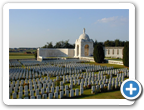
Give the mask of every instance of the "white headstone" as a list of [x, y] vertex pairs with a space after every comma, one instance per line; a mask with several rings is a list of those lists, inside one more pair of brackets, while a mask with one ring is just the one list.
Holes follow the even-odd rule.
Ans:
[[83, 89], [83, 85], [84, 84], [80, 83], [80, 89]]
[[31, 96], [30, 99], [35, 99], [35, 96]]
[[119, 88], [121, 86], [121, 82], [119, 82]]
[[49, 93], [49, 99], [52, 99], [53, 97], [53, 93]]
[[80, 79], [78, 79], [78, 83], [76, 84], [80, 85]]
[[46, 93], [49, 93], [49, 88], [46, 88]]
[[56, 86], [56, 92], [59, 92], [59, 86]]
[[77, 82], [75, 78], [74, 80], [74, 84], [75, 86]]
[[18, 98], [22, 98], [23, 93], [21, 92], [18, 93]]
[[107, 91], [111, 90], [111, 84], [108, 84], [107, 90], [109, 90]]
[[73, 85], [69, 85], [69, 88], [72, 89], [73, 87]]
[[44, 94], [44, 89], [41, 89], [41, 94]]
[[118, 87], [118, 82], [116, 80], [115, 85], [115, 89], [119, 88]]
[[[12, 91], [12, 87], [9, 88], [9, 92], [11, 95]], [[22, 91], [22, 90], [21, 89], [21, 91]]]
[[60, 99], [63, 98], [63, 93], [64, 95], [63, 91], [60, 91]]
[[28, 86], [24, 86], [24, 91], [28, 91]]
[[60, 84], [60, 86], [63, 86], [63, 81], [61, 81]]
[[33, 86], [31, 84], [29, 87], [29, 90], [33, 90]]
[[14, 92], [12, 95], [12, 99], [16, 99], [17, 98], [17, 94]]
[[65, 85], [65, 91], [68, 90], [68, 85]]
[[78, 96], [79, 94], [79, 89], [75, 89], [75, 96]]
[[30, 96], [34, 96], [34, 91], [32, 89], [30, 92]]
[[36, 95], [37, 99], [41, 99], [41, 95], [37, 95], [37, 97]]
[[29, 97], [24, 97], [24, 99], [29, 99]]
[[84, 94], [83, 93], [83, 89], [81, 87], [80, 91], [80, 95]]
[[87, 87], [87, 82], [85, 82], [84, 85], [84, 87]]
[[54, 87], [51, 87], [51, 92], [54, 93]]
[[55, 92], [54, 94], [54, 98], [57, 99], [58, 99], [58, 92]]
[[43, 83], [43, 88], [46, 89], [46, 83]]
[[26, 96], [28, 96], [28, 91], [25, 91], [24, 94]]
[[74, 95], [74, 90], [72, 88], [70, 91], [70, 97], [73, 97]]
[[17, 92], [18, 91], [17, 87], [14, 87], [14, 92]]
[[42, 84], [40, 84], [38, 86], [40, 90], [42, 88]]
[[69, 90], [65, 90], [65, 93], [66, 97], [69, 97]]
[[91, 90], [92, 95], [95, 91], [95, 86], [92, 86], [91, 89]]
[[96, 85], [96, 90], [99, 91], [99, 85]]
[[35, 91], [37, 89], [37, 85], [35, 83], [34, 88]]
[[36, 95], [39, 95], [39, 89], [36, 89]]
[[47, 99], [47, 94], [43, 94], [42, 97], [43, 99]]
[[60, 90], [63, 91], [63, 86], [60, 86]]

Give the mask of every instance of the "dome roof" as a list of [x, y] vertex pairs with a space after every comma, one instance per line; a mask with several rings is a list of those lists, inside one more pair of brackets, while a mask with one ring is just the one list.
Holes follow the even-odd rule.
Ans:
[[89, 40], [89, 36], [86, 34], [81, 34], [79, 37], [79, 39]]
[[85, 40], [90, 40], [88, 35], [86, 34], [85, 33], [85, 29], [84, 27], [83, 34], [82, 33], [79, 37], [80, 40], [84, 39]]

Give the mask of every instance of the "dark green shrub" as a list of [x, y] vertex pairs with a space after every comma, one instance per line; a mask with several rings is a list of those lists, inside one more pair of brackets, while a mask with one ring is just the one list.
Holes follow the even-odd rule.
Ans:
[[125, 66], [129, 67], [129, 42], [126, 42], [124, 46], [123, 53], [123, 62], [124, 66]]
[[102, 63], [104, 60], [104, 51], [102, 45], [97, 44], [94, 48], [93, 56], [95, 61], [95, 62], [100, 63]]
[[36, 50], [34, 54], [35, 58], [36, 60], [37, 58], [37, 52]]

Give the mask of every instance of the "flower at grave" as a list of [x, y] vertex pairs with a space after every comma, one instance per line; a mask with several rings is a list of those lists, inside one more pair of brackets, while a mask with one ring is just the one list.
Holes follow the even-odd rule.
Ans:
[[88, 85], [88, 88], [91, 88], [91, 85]]

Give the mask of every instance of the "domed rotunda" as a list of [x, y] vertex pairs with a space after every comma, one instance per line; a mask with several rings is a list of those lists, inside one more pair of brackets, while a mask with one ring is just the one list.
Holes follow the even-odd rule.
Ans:
[[92, 55], [93, 55], [93, 40], [89, 38], [89, 37], [85, 32], [85, 27], [83, 30], [83, 34], [82, 34], [78, 37], [80, 38], [76, 40], [75, 45], [75, 57], [88, 57]]

